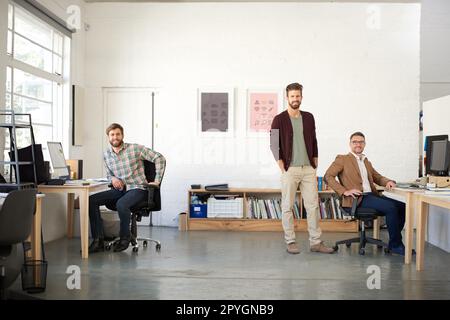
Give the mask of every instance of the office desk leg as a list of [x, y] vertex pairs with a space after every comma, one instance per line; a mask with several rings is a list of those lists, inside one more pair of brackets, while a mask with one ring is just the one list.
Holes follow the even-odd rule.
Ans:
[[84, 190], [79, 193], [80, 205], [80, 232], [81, 240], [82, 258], [87, 260], [88, 256], [88, 247], [89, 235], [88, 231], [89, 227], [89, 190]]
[[33, 259], [36, 260], [42, 260], [42, 253], [41, 246], [42, 248], [41, 237], [41, 232], [42, 212], [41, 208], [42, 204], [42, 199], [37, 197], [36, 202], [36, 208], [35, 217], [33, 221], [33, 236], [32, 240], [33, 246], [32, 245]]
[[31, 250], [26, 253], [26, 258], [32, 260], [42, 260], [41, 241], [41, 233], [42, 211], [41, 207], [42, 205], [42, 199], [37, 197], [36, 202], [36, 211], [33, 219], [32, 228], [30, 235], [26, 240], [31, 243]]
[[380, 217], [377, 217], [373, 222], [373, 238], [376, 239], [380, 239]]
[[405, 256], [404, 263], [406, 264], [410, 264], [412, 259], [412, 246], [413, 240], [412, 242], [413, 234], [413, 197], [412, 193], [408, 192], [406, 196], [405, 211]]
[[74, 204], [74, 197], [75, 197], [74, 193], [68, 193], [67, 210], [67, 236], [69, 239], [73, 237], [73, 228]]
[[428, 206], [425, 202], [419, 201], [419, 213], [417, 229], [418, 230], [416, 244], [417, 255], [416, 260], [416, 271], [420, 271], [424, 269], [424, 256], [425, 238], [426, 226], [428, 215]]

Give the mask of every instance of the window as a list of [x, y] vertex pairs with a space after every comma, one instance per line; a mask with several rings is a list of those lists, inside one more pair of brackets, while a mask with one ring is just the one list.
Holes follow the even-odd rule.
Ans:
[[[26, 113], [31, 114], [34, 135], [36, 143], [42, 144], [44, 156], [48, 161], [47, 146], [47, 141], [63, 141], [63, 125], [67, 118], [64, 114], [68, 114], [69, 107], [67, 102], [64, 109], [63, 96], [68, 93], [64, 88], [64, 78], [68, 78], [68, 70], [64, 70], [69, 63], [65, 63], [65, 52], [69, 52], [70, 38], [66, 36], [48, 24], [14, 3], [10, 2], [8, 9], [8, 31], [7, 44], [8, 66], [6, 70], [6, 107], [20, 113]], [[21, 148], [27, 146], [31, 143], [31, 138], [28, 130], [17, 130], [17, 146]], [[5, 159], [7, 159], [10, 145], [9, 134], [6, 134], [5, 149]], [[16, 121], [22, 121], [19, 116]]]

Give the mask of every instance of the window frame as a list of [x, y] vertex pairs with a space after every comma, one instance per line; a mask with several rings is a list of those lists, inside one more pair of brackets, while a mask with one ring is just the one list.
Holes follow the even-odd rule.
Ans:
[[[70, 99], [66, 97], [68, 92], [67, 88], [70, 84], [69, 78], [70, 66], [70, 56], [71, 38], [44, 20], [30, 12], [13, 1], [8, 1], [8, 11], [12, 8], [11, 16], [12, 22], [10, 25], [8, 13], [7, 33], [11, 32], [11, 38], [7, 46], [11, 45], [11, 52], [7, 52], [6, 57], [6, 70], [3, 72], [10, 72], [11, 87], [5, 89], [5, 98], [10, 98], [6, 103], [14, 110], [14, 100], [24, 98], [34, 102], [48, 104], [50, 108], [51, 119], [49, 119], [49, 123], [31, 121], [36, 132], [37, 127], [42, 127], [51, 128], [52, 136], [48, 141], [62, 141], [64, 146], [68, 146], [68, 134], [64, 132], [70, 123], [67, 116], [70, 112]], [[44, 45], [37, 42], [23, 34], [16, 31], [16, 9], [17, 7], [29, 14], [40, 23], [44, 24], [50, 28], [52, 36], [51, 41], [51, 50]], [[16, 54], [15, 41], [16, 36], [19, 36], [42, 49], [50, 53], [52, 59], [50, 72], [17, 59], [15, 55]], [[24, 94], [15, 92], [15, 70], [19, 70], [32, 76], [51, 82], [51, 91], [50, 96], [51, 101], [48, 101]], [[46, 159], [47, 148], [46, 141], [36, 141], [36, 143], [40, 143], [45, 151], [44, 156]], [[5, 143], [4, 150], [5, 152], [9, 151]], [[59, 60], [59, 66], [54, 65]], [[54, 71], [61, 70], [61, 74]], [[44, 112], [48, 113], [48, 109]]]

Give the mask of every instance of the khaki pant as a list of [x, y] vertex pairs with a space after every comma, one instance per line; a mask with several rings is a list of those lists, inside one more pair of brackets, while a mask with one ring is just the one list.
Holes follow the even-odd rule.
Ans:
[[[287, 244], [294, 242], [296, 238], [294, 228], [294, 222], [293, 207], [296, 196], [296, 192], [300, 183], [300, 190], [307, 213], [307, 220], [309, 236], [310, 246], [320, 243], [321, 230], [318, 225], [319, 219], [319, 212], [318, 193], [316, 175], [316, 170], [311, 166], [303, 166], [299, 167], [289, 167], [288, 171], [284, 172], [281, 177], [282, 193], [282, 223], [285, 234], [285, 240]], [[299, 207], [301, 209], [301, 203]]]

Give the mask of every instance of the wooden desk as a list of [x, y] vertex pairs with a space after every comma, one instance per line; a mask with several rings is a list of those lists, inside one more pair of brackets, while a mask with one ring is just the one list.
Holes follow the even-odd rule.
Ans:
[[416, 270], [419, 271], [424, 270], [424, 255], [425, 239], [426, 227], [428, 215], [428, 211], [429, 205], [432, 205], [448, 209], [450, 210], [450, 196], [441, 196], [427, 195], [423, 194], [418, 197], [419, 201], [419, 209], [417, 229], [416, 246], [417, 253], [416, 262]]
[[82, 259], [88, 259], [89, 223], [89, 194], [92, 192], [96, 192], [101, 191], [107, 188], [108, 183], [92, 183], [89, 185], [47, 185], [38, 185], [38, 191], [46, 194], [51, 193], [68, 194], [67, 211], [67, 234], [68, 238], [73, 238], [73, 216], [75, 195], [78, 195], [80, 200], [80, 231], [81, 243]]
[[424, 191], [420, 189], [395, 188], [385, 192], [399, 195], [405, 198], [405, 206], [406, 204], [405, 213], [405, 253], [404, 264], [410, 264], [412, 259], [413, 230], [413, 226], [414, 208], [417, 204], [418, 198]]

